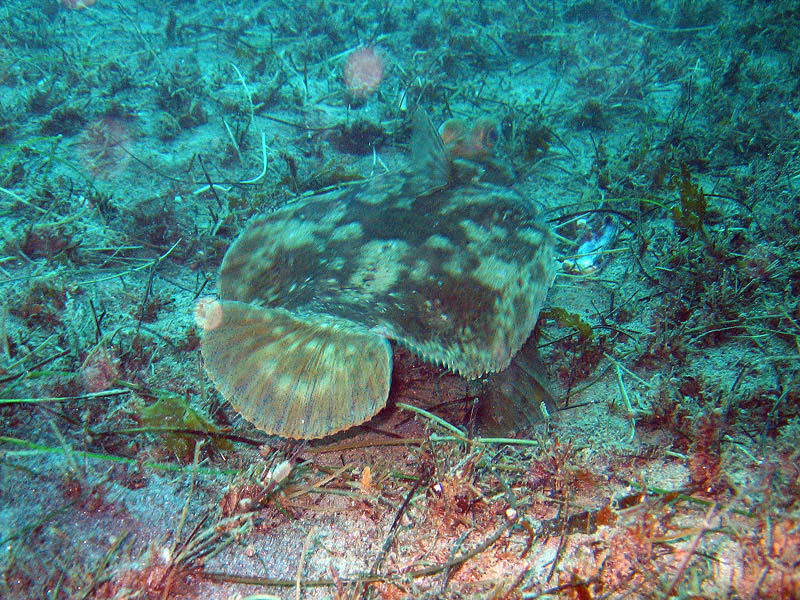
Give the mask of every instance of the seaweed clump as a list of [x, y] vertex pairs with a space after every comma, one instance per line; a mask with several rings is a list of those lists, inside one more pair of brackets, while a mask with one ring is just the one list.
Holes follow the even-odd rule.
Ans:
[[337, 149], [348, 154], [361, 156], [370, 154], [374, 148], [380, 147], [387, 137], [385, 131], [377, 125], [365, 120], [360, 120], [350, 125], [340, 125], [335, 128], [330, 140]]
[[704, 233], [703, 225], [706, 220], [708, 206], [706, 197], [700, 186], [692, 181], [691, 174], [685, 162], [681, 167], [680, 176], [673, 176], [672, 185], [679, 191], [680, 205], [672, 208], [672, 217], [675, 223], [683, 229], [693, 232]]
[[[219, 432], [218, 428], [197, 410], [191, 407], [187, 401], [176, 395], [164, 395], [155, 404], [139, 409], [139, 417], [142, 424], [148, 427], [166, 428], [164, 439], [165, 448], [173, 455], [185, 462], [190, 462], [194, 454], [196, 445], [199, 440], [198, 434], [211, 434]], [[219, 437], [212, 436], [214, 447], [218, 450], [228, 450], [232, 447], [229, 441]]]

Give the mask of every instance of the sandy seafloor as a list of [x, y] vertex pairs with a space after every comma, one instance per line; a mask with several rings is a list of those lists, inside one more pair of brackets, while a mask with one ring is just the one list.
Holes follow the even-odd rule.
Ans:
[[[636, 1], [262, 2], [101, 1], [81, 10], [50, 1], [9, 0], [0, 6], [0, 309], [0, 596], [8, 598], [283, 598], [800, 598], [799, 360], [800, 12], [795, 2]], [[558, 234], [558, 256], [573, 256], [580, 240], [610, 220], [619, 233], [592, 274], [560, 273], [547, 299], [538, 340], [562, 409], [552, 421], [520, 434], [533, 445], [429, 440], [448, 432], [393, 405], [398, 400], [429, 409], [467, 431], [470, 427], [463, 383], [407, 355], [398, 355], [391, 406], [367, 426], [299, 447], [262, 435], [225, 403], [202, 372], [192, 308], [196, 298], [215, 294], [217, 268], [228, 245], [251, 216], [291, 201], [298, 194], [403, 167], [408, 148], [410, 107], [417, 102], [438, 126], [446, 119], [495, 119], [502, 134], [492, 159]], [[374, 49], [385, 66], [380, 83], [363, 99], [348, 92], [343, 73], [347, 56], [362, 45]], [[265, 485], [265, 473], [289, 456], [295, 468], [276, 490]], [[377, 582], [365, 588], [348, 583], [371, 572]], [[194, 430], [198, 435], [153, 430], [157, 426]], [[232, 438], [203, 436], [212, 426]], [[199, 470], [190, 465], [197, 440]]]

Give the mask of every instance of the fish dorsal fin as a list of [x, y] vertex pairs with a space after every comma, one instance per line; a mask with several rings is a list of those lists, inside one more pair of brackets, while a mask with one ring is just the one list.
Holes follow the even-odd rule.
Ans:
[[433, 125], [425, 110], [418, 108], [412, 119], [411, 155], [412, 159], [411, 170], [414, 177], [414, 184], [418, 195], [427, 194], [447, 186], [450, 181], [451, 164], [441, 137]]

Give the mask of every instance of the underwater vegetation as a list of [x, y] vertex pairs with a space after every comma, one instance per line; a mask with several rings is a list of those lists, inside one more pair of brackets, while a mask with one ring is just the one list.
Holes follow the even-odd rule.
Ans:
[[[800, 17], [794, 2], [637, 1], [375, 3], [187, 2], [7, 2], [0, 6], [0, 592], [2, 598], [575, 598], [798, 598], [800, 451], [800, 157]], [[261, 384], [262, 353], [225, 344], [254, 339], [268, 313], [287, 327], [301, 322], [340, 341], [342, 321], [354, 338], [344, 359], [334, 343], [327, 368], [299, 360], [270, 380], [279, 391], [297, 389], [299, 372], [345, 415], [344, 423], [323, 422], [320, 439], [298, 442], [256, 428], [228, 400]], [[357, 419], [346, 409], [361, 381], [379, 381], [379, 401]], [[429, 144], [419, 144], [417, 110], [430, 115]], [[291, 344], [277, 343], [271, 357], [303, 357]], [[205, 370], [222, 372], [232, 393], [221, 394]], [[541, 417], [536, 424], [520, 418], [518, 401]], [[480, 375], [491, 361], [511, 364], [496, 374]], [[210, 355], [204, 344], [216, 331], [222, 341]], [[479, 398], [507, 398], [489, 411]], [[488, 351], [474, 331], [492, 332]], [[515, 293], [533, 281], [532, 296]], [[240, 329], [224, 329], [232, 313]]]

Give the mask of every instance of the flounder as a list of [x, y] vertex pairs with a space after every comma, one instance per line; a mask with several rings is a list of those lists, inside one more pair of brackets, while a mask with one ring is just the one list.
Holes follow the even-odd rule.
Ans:
[[413, 119], [411, 167], [323, 195], [307, 197], [251, 221], [225, 254], [219, 274], [219, 300], [203, 336], [202, 351], [207, 372], [221, 394], [247, 419], [264, 432], [302, 440], [323, 437], [369, 420], [387, 403], [392, 371], [391, 339], [430, 362], [441, 365], [469, 379], [505, 369], [530, 335], [555, 273], [552, 235], [529, 203], [512, 190], [474, 181], [451, 159], [426, 114], [418, 109]]

